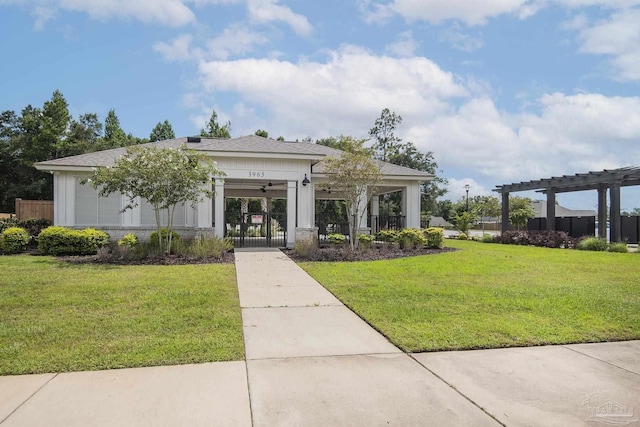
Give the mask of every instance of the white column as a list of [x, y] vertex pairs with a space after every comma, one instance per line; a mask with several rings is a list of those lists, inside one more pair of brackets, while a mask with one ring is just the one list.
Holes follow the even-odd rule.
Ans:
[[360, 198], [360, 202], [357, 208], [357, 218], [358, 224], [356, 224], [356, 233], [362, 233], [367, 226], [367, 210], [368, 212], [367, 205], [368, 200], [367, 193], [367, 188], [365, 187], [362, 194]]
[[371, 230], [372, 234], [378, 233], [379, 229], [379, 223], [380, 201], [380, 196], [374, 195], [371, 199], [371, 216], [372, 214]]
[[54, 210], [54, 220], [52, 224], [62, 226], [67, 225], [66, 207], [67, 201], [67, 197], [70, 197], [65, 190], [66, 190], [66, 175], [61, 175], [60, 172], [53, 172]]
[[379, 215], [380, 203], [380, 196], [376, 195], [375, 195], [371, 198], [371, 210], [372, 215]]
[[419, 182], [412, 182], [406, 186], [402, 193], [403, 195], [403, 213], [406, 217], [406, 228], [420, 228], [420, 212], [421, 214], [420, 205], [420, 186]]
[[298, 188], [297, 197], [297, 227], [302, 228], [310, 228], [314, 226], [313, 218], [314, 204], [314, 183], [310, 183], [305, 186], [300, 185]]
[[224, 184], [224, 180], [220, 178], [215, 180], [215, 184], [214, 188], [215, 192], [214, 201], [215, 209], [214, 207], [215, 217], [215, 229], [214, 234], [216, 237], [223, 238], [225, 234], [226, 226], [224, 218], [225, 209]]
[[297, 181], [287, 181], [287, 248], [293, 248], [295, 241], [296, 223], [297, 199], [297, 187], [296, 189]]

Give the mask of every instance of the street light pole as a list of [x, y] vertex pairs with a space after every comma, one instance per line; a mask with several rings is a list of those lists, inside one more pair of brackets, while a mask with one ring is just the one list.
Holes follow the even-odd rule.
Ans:
[[469, 209], [469, 193], [470, 185], [468, 184], [467, 183], [464, 187], [464, 188], [466, 191], [466, 210], [468, 213]]

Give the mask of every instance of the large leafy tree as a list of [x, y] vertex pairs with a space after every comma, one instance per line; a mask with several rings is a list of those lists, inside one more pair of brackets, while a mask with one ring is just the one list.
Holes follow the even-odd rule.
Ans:
[[[44, 157], [53, 158], [65, 157], [64, 149], [67, 133], [71, 120], [71, 116], [68, 110], [68, 104], [61, 92], [57, 89], [53, 94], [51, 99], [45, 102], [42, 111], [42, 127], [40, 137], [43, 150], [49, 154]], [[48, 160], [43, 158], [37, 160]]]
[[128, 138], [123, 129], [121, 128], [119, 119], [114, 109], [110, 109], [107, 114], [104, 125], [104, 137], [101, 143], [101, 149], [105, 149], [121, 147], [128, 145]]
[[[128, 202], [122, 211], [136, 207], [138, 198], [148, 201], [154, 209], [160, 247], [166, 252], [170, 251], [175, 206], [190, 202], [193, 207], [205, 197], [213, 197], [210, 181], [214, 178], [225, 175], [216, 168], [211, 158], [205, 155], [189, 150], [185, 147], [175, 148], [160, 148], [153, 146], [134, 146], [128, 148], [126, 154], [117, 160], [113, 166], [98, 168], [89, 180], [94, 188], [103, 196], [118, 192], [128, 197]], [[163, 210], [167, 215], [167, 232], [163, 241], [161, 230], [161, 214]]]
[[218, 122], [218, 115], [215, 110], [213, 110], [210, 118], [205, 127], [206, 128], [201, 129], [200, 136], [204, 137], [217, 138], [230, 138], [231, 126], [230, 120], [225, 125], [221, 126]]
[[535, 212], [533, 208], [531, 199], [526, 197], [516, 196], [511, 196], [509, 199], [509, 220], [511, 224], [515, 226], [518, 230], [526, 228], [528, 219], [535, 217]]
[[401, 139], [396, 136], [394, 132], [399, 124], [402, 122], [402, 117], [394, 112], [391, 112], [388, 108], [382, 109], [381, 116], [374, 122], [374, 127], [370, 129], [369, 134], [374, 141], [373, 148], [376, 154], [376, 157], [383, 161], [388, 161], [389, 154], [397, 145], [401, 143]]
[[10, 193], [17, 180], [17, 173], [19, 169], [18, 158], [15, 151], [16, 147], [16, 140], [19, 135], [19, 119], [15, 112], [7, 110], [0, 114], [0, 212], [13, 212], [14, 201]]
[[370, 152], [364, 148], [364, 140], [359, 140], [343, 135], [340, 145], [346, 149], [337, 157], [329, 156], [322, 160], [327, 178], [320, 186], [340, 194], [345, 203], [349, 225], [351, 250], [354, 251], [358, 248], [357, 227], [362, 221], [365, 211], [362, 207], [367, 204], [375, 187], [382, 177], [378, 163], [371, 156]]
[[84, 114], [79, 116], [78, 120], [72, 120], [69, 129], [68, 135], [61, 147], [61, 152], [63, 156], [68, 156], [80, 154], [97, 150], [99, 146], [99, 141], [102, 134], [102, 124], [94, 112], [89, 114]]
[[[401, 138], [395, 136], [395, 131], [402, 122], [401, 116], [385, 107], [369, 133], [374, 142], [372, 148], [376, 159], [437, 175], [438, 171], [438, 165], [432, 151], [422, 152], [411, 142], [403, 143]], [[437, 199], [446, 193], [447, 180], [441, 177], [436, 176], [433, 180], [421, 183], [421, 211], [427, 213], [433, 213], [437, 211]], [[391, 201], [395, 206], [399, 206], [400, 200], [400, 194], [392, 194]]]
[[175, 134], [169, 121], [165, 120], [164, 122], [158, 122], [152, 131], [149, 138], [150, 142], [163, 141], [161, 140], [175, 139]]

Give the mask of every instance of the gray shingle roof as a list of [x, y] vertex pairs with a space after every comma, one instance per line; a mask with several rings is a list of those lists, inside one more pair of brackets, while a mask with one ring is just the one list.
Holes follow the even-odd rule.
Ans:
[[[249, 153], [280, 154], [320, 160], [327, 156], [339, 156], [342, 151], [314, 143], [304, 142], [292, 142], [278, 141], [253, 135], [229, 139], [201, 138], [201, 142], [188, 142], [188, 138], [179, 138], [145, 144], [141, 146], [156, 146], [160, 148], [178, 147], [185, 145], [190, 149], [203, 152], [214, 153]], [[71, 168], [76, 167], [81, 168], [105, 166], [110, 166], [127, 151], [124, 147], [41, 162], [35, 164], [42, 170], [55, 169], [59, 167]], [[384, 175], [430, 178], [432, 175], [428, 173], [380, 161], [381, 170]], [[312, 170], [316, 173], [322, 173], [322, 164], [316, 164]]]

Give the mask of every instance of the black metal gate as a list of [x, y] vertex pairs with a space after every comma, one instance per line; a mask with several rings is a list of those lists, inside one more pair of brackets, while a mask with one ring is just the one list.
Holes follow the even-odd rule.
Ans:
[[231, 236], [237, 233], [228, 233], [229, 237], [233, 237], [235, 246], [238, 247], [285, 247], [287, 242], [286, 233], [286, 220], [284, 221], [280, 218], [276, 218], [268, 212], [252, 212], [242, 214], [239, 223], [239, 235]]

